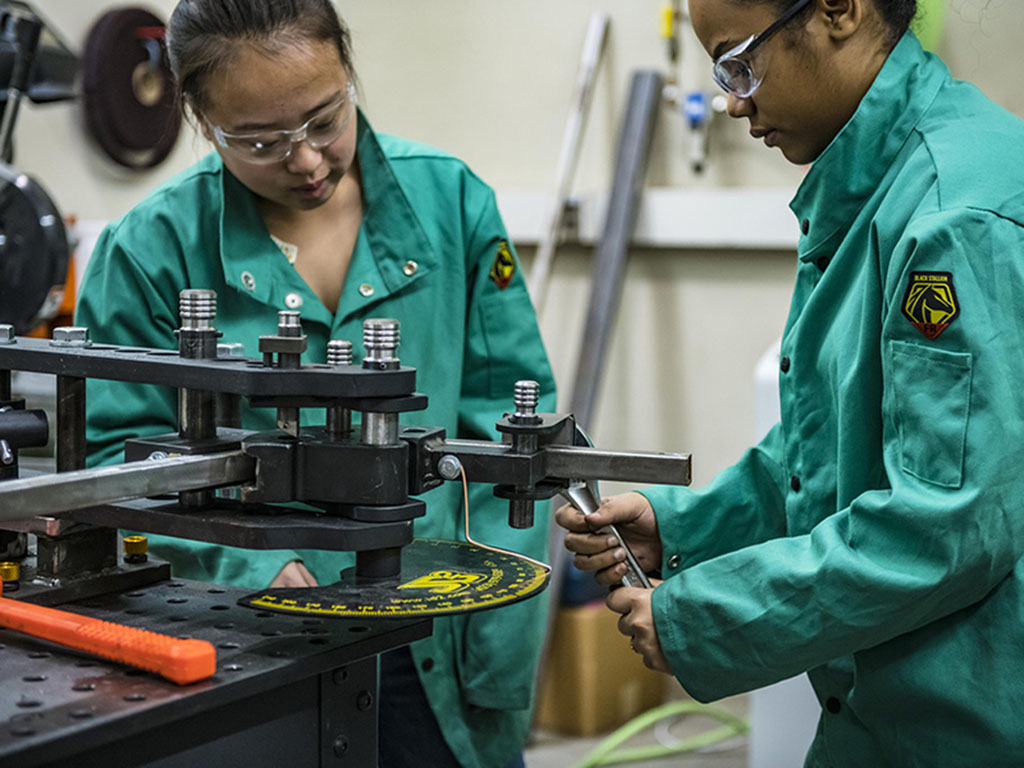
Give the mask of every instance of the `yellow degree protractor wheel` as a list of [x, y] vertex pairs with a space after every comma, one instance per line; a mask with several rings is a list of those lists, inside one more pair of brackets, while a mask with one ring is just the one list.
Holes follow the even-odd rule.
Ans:
[[533, 562], [511, 554], [496, 552], [463, 542], [431, 539], [416, 539], [402, 549], [401, 575], [393, 579], [355, 582], [354, 569], [344, 571], [340, 582], [324, 587], [266, 589], [240, 599], [239, 604], [247, 607], [286, 614], [327, 618], [384, 618], [429, 617], [462, 613], [494, 608], [523, 600], [542, 591], [548, 583], [549, 573], [547, 569]]

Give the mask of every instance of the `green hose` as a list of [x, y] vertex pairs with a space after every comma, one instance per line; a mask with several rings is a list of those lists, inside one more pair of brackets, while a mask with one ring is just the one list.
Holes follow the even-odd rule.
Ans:
[[[634, 718], [609, 735], [573, 768], [590, 768], [666, 758], [705, 747], [731, 737], [747, 733], [750, 724], [726, 711], [689, 701], [677, 701], [660, 706]], [[720, 721], [724, 725], [713, 730], [682, 739], [669, 746], [656, 745], [626, 749], [615, 751], [620, 745], [638, 733], [667, 718], [686, 714], [698, 714]]]

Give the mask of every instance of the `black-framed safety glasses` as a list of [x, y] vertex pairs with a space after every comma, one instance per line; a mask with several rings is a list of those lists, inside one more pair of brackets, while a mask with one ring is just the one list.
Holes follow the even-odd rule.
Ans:
[[749, 60], [750, 54], [783, 27], [813, 0], [799, 0], [785, 11], [781, 16], [759, 35], [749, 37], [743, 42], [718, 57], [713, 64], [713, 79], [724, 90], [741, 98], [747, 98], [755, 92], [763, 80], [764, 73], [755, 74]]

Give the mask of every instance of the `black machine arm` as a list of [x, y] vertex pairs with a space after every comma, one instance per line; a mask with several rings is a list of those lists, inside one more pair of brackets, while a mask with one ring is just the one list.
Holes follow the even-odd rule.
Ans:
[[[549, 499], [578, 481], [611, 480], [689, 484], [691, 458], [686, 454], [607, 451], [591, 448], [571, 415], [536, 413], [540, 387], [533, 381], [517, 382], [509, 412], [496, 425], [501, 443], [448, 439], [442, 428], [400, 426], [400, 414], [426, 407], [426, 397], [415, 392], [415, 371], [399, 365], [397, 321], [369, 319], [364, 326], [364, 357], [360, 365], [351, 363], [351, 352], [316, 366], [299, 363], [306, 344], [297, 312], [281, 312], [277, 333], [260, 338], [261, 360], [218, 355], [214, 293], [191, 289], [182, 293], [178, 352], [90, 343], [86, 329], [58, 329], [52, 341], [14, 337], [8, 332], [0, 348], [0, 391], [14, 369], [56, 374], [60, 383], [102, 378], [180, 388], [179, 433], [126, 442], [126, 465], [84, 470], [80, 462], [58, 461], [61, 474], [0, 481], [0, 526], [32, 531], [23, 521], [40, 516], [65, 516], [78, 523], [118, 527], [257, 549], [308, 546], [317, 525], [325, 531], [320, 548], [356, 551], [358, 572], [380, 575], [400, 568], [400, 549], [412, 540], [413, 521], [426, 511], [418, 496], [444, 482], [461, 479], [494, 485], [494, 494], [509, 501], [509, 525], [522, 529], [534, 523], [534, 502]], [[216, 403], [224, 396], [277, 410], [279, 431], [257, 432], [219, 426]], [[84, 444], [84, 387], [65, 387], [75, 402], [65, 406], [70, 422], [57, 424], [58, 451], [78, 458]], [[301, 409], [326, 409], [327, 427], [301, 428]], [[315, 506], [320, 512], [302, 512], [278, 507], [295, 501]]]

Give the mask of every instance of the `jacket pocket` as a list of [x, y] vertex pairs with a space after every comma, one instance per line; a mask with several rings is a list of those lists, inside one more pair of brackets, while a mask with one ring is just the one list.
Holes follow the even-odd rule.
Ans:
[[962, 486], [967, 424], [969, 418], [973, 360], [971, 354], [946, 351], [898, 341], [890, 341], [892, 380], [901, 467], [907, 472], [925, 481], [944, 487], [957, 488]]

